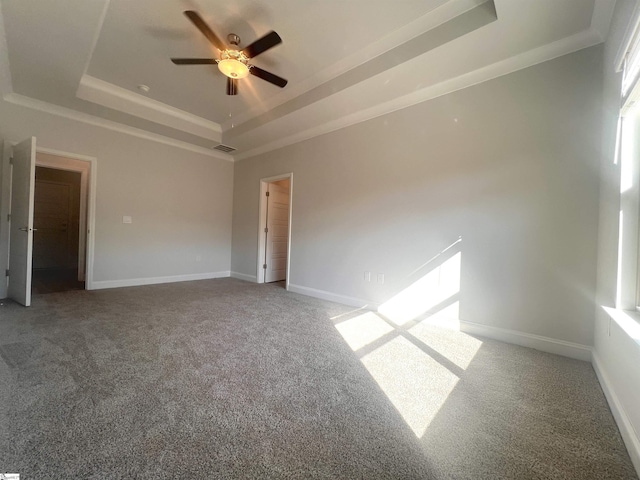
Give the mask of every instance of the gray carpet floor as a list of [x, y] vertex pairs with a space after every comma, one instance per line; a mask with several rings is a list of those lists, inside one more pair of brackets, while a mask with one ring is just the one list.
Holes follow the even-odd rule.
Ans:
[[591, 364], [434, 327], [423, 322], [400, 328], [373, 314], [288, 292], [276, 285], [257, 285], [233, 279], [211, 280], [89, 292], [81, 291], [35, 295], [28, 310], [9, 301], [0, 302], [0, 472], [21, 473], [21, 479], [62, 478], [174, 478], [527, 479], [637, 479]]

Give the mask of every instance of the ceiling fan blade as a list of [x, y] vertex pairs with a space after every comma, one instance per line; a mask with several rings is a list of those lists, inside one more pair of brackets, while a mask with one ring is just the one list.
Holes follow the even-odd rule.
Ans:
[[217, 60], [213, 59], [201, 58], [171, 58], [172, 62], [177, 65], [198, 65], [217, 64]]
[[204, 21], [197, 12], [189, 10], [184, 12], [184, 13], [209, 41], [209, 42], [219, 50], [225, 50], [227, 47], [225, 43], [216, 35]]
[[274, 74], [259, 68], [255, 66], [251, 66], [249, 72], [255, 76], [256, 76], [281, 88], [285, 87], [288, 82], [287, 80]]
[[238, 87], [237, 80], [232, 78], [227, 77], [227, 81], [226, 94], [229, 95], [237, 95], [238, 93]]
[[252, 58], [277, 45], [283, 42], [280, 36], [274, 31], [272, 31], [267, 34], [249, 45], [242, 50], [248, 58]]

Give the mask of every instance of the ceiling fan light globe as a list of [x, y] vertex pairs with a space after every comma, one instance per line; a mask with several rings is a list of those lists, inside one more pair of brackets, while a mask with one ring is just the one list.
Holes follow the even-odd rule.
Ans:
[[235, 59], [229, 58], [227, 59], [219, 60], [218, 66], [219, 70], [225, 75], [230, 78], [235, 79], [239, 79], [247, 77], [249, 73], [249, 67], [241, 61]]

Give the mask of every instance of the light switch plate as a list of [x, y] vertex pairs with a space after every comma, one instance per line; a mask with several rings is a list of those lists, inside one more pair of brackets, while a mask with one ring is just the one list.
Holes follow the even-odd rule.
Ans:
[[125, 224], [132, 224], [132, 217], [130, 216], [123, 216], [122, 219], [122, 223]]

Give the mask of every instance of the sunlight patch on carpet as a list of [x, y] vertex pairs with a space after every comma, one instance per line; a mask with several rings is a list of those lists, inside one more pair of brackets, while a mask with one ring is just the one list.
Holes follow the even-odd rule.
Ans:
[[361, 361], [419, 439], [422, 436], [443, 405], [459, 380], [457, 376], [428, 355], [408, 340], [402, 337], [397, 337], [374, 351], [363, 357]]
[[372, 312], [368, 312], [337, 325], [336, 328], [345, 340], [351, 349], [355, 351], [373, 342], [388, 333], [394, 331], [393, 327]]
[[422, 322], [408, 330], [410, 334], [435, 351], [445, 357], [463, 370], [467, 368], [482, 345], [482, 341], [461, 332], [454, 332], [440, 328], [436, 328], [424, 322]]

